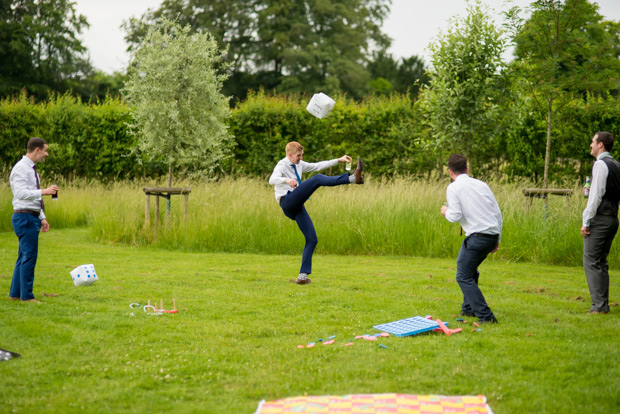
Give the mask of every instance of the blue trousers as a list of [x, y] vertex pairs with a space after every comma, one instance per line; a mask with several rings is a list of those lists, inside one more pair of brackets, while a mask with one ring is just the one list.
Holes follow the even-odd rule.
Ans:
[[20, 298], [22, 300], [26, 300], [33, 299], [34, 272], [38, 254], [38, 245], [39, 233], [41, 226], [41, 221], [38, 216], [26, 213], [14, 213], [12, 217], [12, 227], [19, 240], [19, 249], [10, 289], [10, 297]]
[[478, 286], [479, 274], [478, 267], [486, 258], [491, 251], [498, 245], [498, 238], [479, 237], [475, 235], [470, 235], [464, 239], [457, 260], [457, 270], [456, 279], [463, 293], [462, 311], [469, 314], [473, 314], [482, 320], [494, 319], [494, 315], [488, 306], [482, 293]]
[[317, 235], [312, 221], [305, 208], [304, 204], [308, 199], [319, 187], [326, 186], [335, 186], [349, 184], [349, 174], [345, 173], [338, 176], [327, 176], [322, 174], [318, 174], [307, 180], [281, 198], [280, 205], [285, 215], [292, 220], [296, 221], [298, 226], [305, 238], [305, 245], [303, 251], [300, 273], [312, 274], [312, 256], [318, 241]]

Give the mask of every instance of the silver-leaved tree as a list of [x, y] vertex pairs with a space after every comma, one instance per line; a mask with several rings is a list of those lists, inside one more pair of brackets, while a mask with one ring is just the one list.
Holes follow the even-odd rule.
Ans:
[[226, 78], [222, 54], [212, 36], [207, 33], [190, 34], [190, 26], [182, 27], [173, 21], [164, 19], [161, 23], [151, 28], [139, 48], [135, 51], [129, 73], [129, 78], [122, 93], [131, 106], [133, 122], [129, 129], [137, 137], [136, 151], [143, 160], [164, 160], [169, 168], [168, 187], [172, 186], [174, 166], [191, 166], [193, 171], [211, 172], [230, 152], [232, 140], [224, 120], [230, 115], [228, 98], [221, 94], [222, 83]]

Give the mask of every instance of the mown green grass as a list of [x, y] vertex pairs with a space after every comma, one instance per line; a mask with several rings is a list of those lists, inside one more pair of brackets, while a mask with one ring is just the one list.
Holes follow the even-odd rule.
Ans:
[[[150, 227], [145, 226], [145, 198], [142, 188], [154, 183], [123, 182], [106, 185], [91, 183], [63, 184], [59, 201], [46, 203], [51, 228], [71, 228], [77, 226], [87, 226], [93, 239], [106, 243], [119, 243], [131, 245], [151, 245], [171, 250], [281, 254], [298, 254], [304, 241], [294, 222], [285, 217], [274, 199], [273, 189], [264, 179], [224, 179], [220, 181], [189, 184], [191, 188], [188, 218], [184, 219], [182, 197], [173, 195], [169, 226], [166, 227], [165, 200], [161, 200], [160, 228], [154, 228], [154, 197], [151, 198]], [[438, 182], [416, 181], [403, 178], [386, 181], [369, 178], [366, 184], [319, 189], [305, 205], [315, 224], [319, 240], [317, 254], [394, 255], [453, 258], [457, 253], [462, 239], [458, 224], [448, 223], [440, 213], [449, 180]], [[572, 198], [552, 196], [546, 209], [542, 200], [534, 200], [530, 209], [521, 191], [531, 183], [508, 184], [490, 183], [504, 215], [503, 239], [496, 259], [514, 262], [530, 262], [580, 266], [583, 244], [580, 233], [581, 215], [586, 203], [577, 186]], [[11, 193], [8, 188], [0, 194], [0, 230], [10, 231]], [[611, 266], [620, 267], [620, 247], [613, 245], [610, 257]]]
[[[18, 242], [11, 232], [0, 233], [0, 292], [0, 347], [21, 353], [22, 358], [0, 363], [0, 412], [68, 412], [253, 413], [261, 399], [275, 399], [305, 394], [312, 395], [395, 392], [417, 394], [485, 394], [495, 413], [608, 413], [620, 411], [620, 312], [615, 306], [609, 315], [588, 315], [588, 292], [582, 268], [488, 260], [481, 268], [481, 288], [501, 323], [472, 333], [471, 319], [462, 332], [449, 337], [436, 333], [406, 338], [390, 337], [380, 341], [389, 348], [358, 339], [351, 348], [343, 345], [356, 334], [373, 333], [372, 325], [428, 313], [455, 326], [461, 295], [454, 278], [456, 260], [399, 256], [366, 256], [315, 255], [312, 285], [298, 286], [287, 281], [297, 274], [300, 256], [187, 252], [92, 242], [88, 229], [55, 229], [42, 235], [34, 292], [44, 303], [40, 305], [10, 302], [7, 297]], [[68, 273], [76, 265], [94, 263], [101, 280], [91, 287], [75, 288]], [[179, 314], [152, 316], [129, 308], [129, 303], [163, 300], [167, 308], [176, 297]], [[297, 345], [336, 335], [335, 344], [307, 349], [297, 349]], [[612, 269], [611, 299], [618, 302], [619, 280]]]

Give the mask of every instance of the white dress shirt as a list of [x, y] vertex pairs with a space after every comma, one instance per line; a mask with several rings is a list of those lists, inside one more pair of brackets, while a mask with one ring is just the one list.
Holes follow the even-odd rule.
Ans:
[[461, 173], [447, 188], [446, 193], [448, 204], [448, 208], [445, 215], [446, 219], [451, 222], [459, 222], [462, 228], [468, 236], [474, 233], [495, 234], [499, 236], [498, 243], [501, 238], [502, 226], [502, 215], [496, 199], [487, 184], [479, 180], [470, 177], [465, 173]]
[[28, 156], [24, 156], [21, 160], [15, 164], [10, 174], [10, 185], [14, 197], [12, 202], [14, 210], [28, 210], [40, 212], [39, 217], [42, 221], [46, 217], [41, 208], [41, 201], [42, 197], [41, 190], [37, 188], [37, 181], [38, 175], [34, 169], [35, 164]]
[[590, 226], [590, 221], [596, 214], [606, 190], [606, 186], [609, 170], [606, 164], [601, 158], [610, 157], [609, 152], [605, 152], [599, 155], [593, 166], [591, 185], [587, 205], [582, 215], [582, 224], [585, 228]]
[[[297, 180], [297, 177], [293, 168], [293, 163], [285, 156], [275, 167], [269, 180], [269, 184], [275, 186], [275, 197], [277, 202], [290, 191], [295, 190], [285, 180], [291, 178]], [[311, 172], [320, 171], [338, 164], [338, 159], [327, 160], [316, 163], [309, 163], [302, 160], [295, 167], [299, 176], [302, 177], [302, 174], [306, 172]]]

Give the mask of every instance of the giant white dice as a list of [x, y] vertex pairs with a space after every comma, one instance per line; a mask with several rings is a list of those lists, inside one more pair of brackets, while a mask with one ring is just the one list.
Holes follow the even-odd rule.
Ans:
[[321, 92], [322, 93], [314, 94], [306, 108], [309, 113], [316, 117], [321, 119], [326, 117], [334, 106], [335, 102], [332, 98]]
[[89, 286], [99, 279], [98, 278], [93, 264], [87, 264], [79, 266], [70, 272], [75, 286]]

